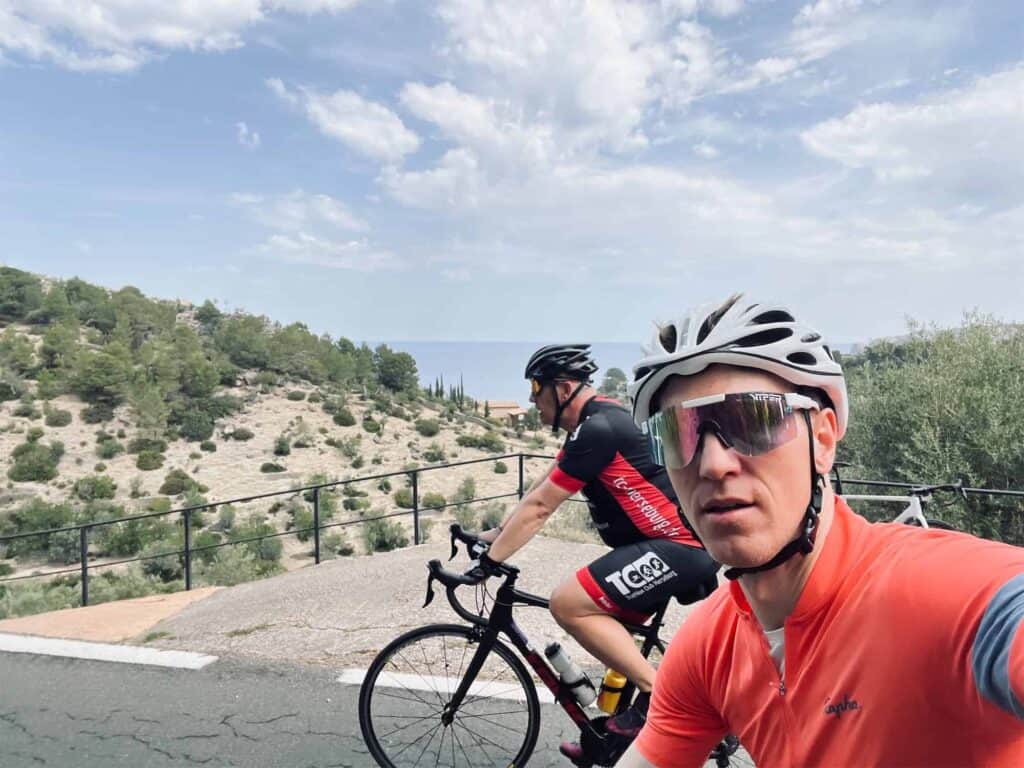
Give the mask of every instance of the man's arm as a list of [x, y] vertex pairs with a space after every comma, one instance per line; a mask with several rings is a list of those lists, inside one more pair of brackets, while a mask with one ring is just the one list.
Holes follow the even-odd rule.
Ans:
[[972, 649], [972, 667], [978, 691], [983, 697], [1019, 719], [1024, 720], [1024, 573], [1007, 580], [989, 602], [982, 618]]
[[572, 492], [563, 488], [551, 481], [550, 473], [523, 498], [503, 524], [502, 529], [491, 545], [488, 556], [495, 561], [503, 563], [538, 533], [558, 506], [571, 496]]

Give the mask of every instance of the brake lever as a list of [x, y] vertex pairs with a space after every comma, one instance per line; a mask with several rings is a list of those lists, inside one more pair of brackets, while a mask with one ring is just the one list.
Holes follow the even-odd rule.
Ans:
[[425, 608], [430, 605], [433, 600], [435, 596], [432, 586], [435, 576], [433, 572], [431, 572], [428, 577], [427, 590], [427, 594], [422, 608]]

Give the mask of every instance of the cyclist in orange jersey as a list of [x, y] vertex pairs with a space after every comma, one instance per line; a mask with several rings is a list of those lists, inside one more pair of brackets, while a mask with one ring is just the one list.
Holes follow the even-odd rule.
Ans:
[[849, 415], [843, 372], [819, 333], [797, 320], [785, 306], [752, 303], [735, 295], [720, 306], [703, 307], [660, 329], [646, 357], [635, 366], [630, 392], [635, 420], [647, 430], [654, 460], [666, 467], [686, 517], [731, 581], [696, 608], [675, 637], [657, 674], [646, 726], [617, 765], [621, 768], [671, 768], [703, 765], [711, 748], [727, 733], [735, 733], [759, 766], [1024, 766], [1024, 549], [948, 531], [867, 522], [834, 493], [827, 479]]

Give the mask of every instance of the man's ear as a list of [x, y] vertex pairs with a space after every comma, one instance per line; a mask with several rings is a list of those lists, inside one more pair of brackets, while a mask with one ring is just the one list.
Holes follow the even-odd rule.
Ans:
[[814, 414], [812, 421], [813, 429], [815, 466], [819, 474], [827, 476], [831, 469], [835, 460], [838, 438], [838, 425], [835, 411], [831, 408], [826, 408]]

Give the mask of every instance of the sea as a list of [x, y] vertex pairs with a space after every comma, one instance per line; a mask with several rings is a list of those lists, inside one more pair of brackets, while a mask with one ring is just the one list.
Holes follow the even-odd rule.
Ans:
[[[515, 341], [490, 342], [478, 341], [384, 341], [390, 348], [411, 354], [415, 358], [422, 387], [433, 386], [438, 377], [443, 377], [446, 393], [450, 385], [459, 383], [461, 377], [466, 395], [478, 400], [502, 400], [515, 401], [524, 407], [528, 406], [529, 386], [523, 375], [526, 361], [545, 342]], [[641, 345], [630, 342], [593, 342], [591, 349], [599, 370], [593, 381], [599, 385], [603, 380], [604, 372], [613, 367], [619, 368], [631, 379], [632, 366], [642, 357]], [[861, 345], [836, 343], [835, 348], [847, 354], [858, 350]], [[372, 347], [383, 342], [366, 342]]]
[[[504, 400], [513, 401], [528, 407], [529, 385], [523, 376], [525, 365], [529, 358], [544, 342], [419, 341], [384, 341], [391, 349], [408, 353], [415, 358], [421, 384], [425, 387], [433, 386], [438, 377], [443, 377], [446, 393], [450, 385], [459, 383], [461, 377], [466, 395], [478, 400]], [[591, 348], [592, 354], [600, 369], [593, 380], [599, 385], [607, 369], [617, 367], [630, 377], [632, 365], [642, 356], [639, 344], [619, 342], [593, 342]], [[381, 342], [367, 342], [371, 347]]]

